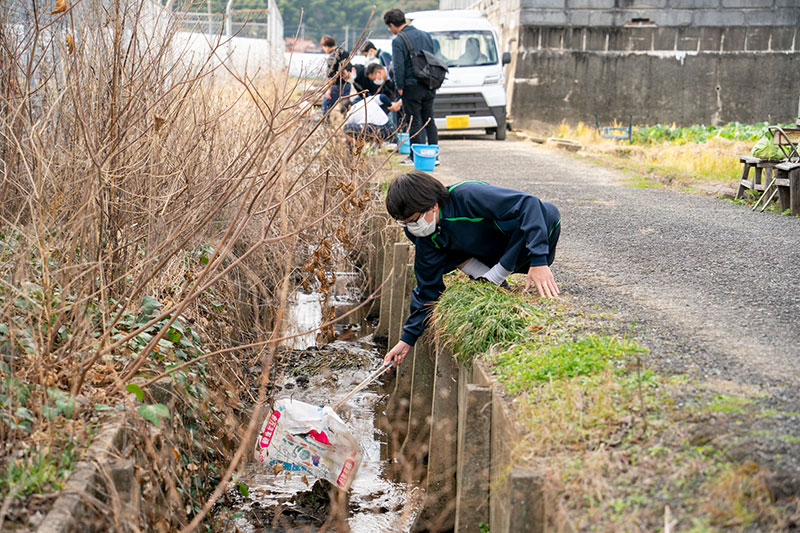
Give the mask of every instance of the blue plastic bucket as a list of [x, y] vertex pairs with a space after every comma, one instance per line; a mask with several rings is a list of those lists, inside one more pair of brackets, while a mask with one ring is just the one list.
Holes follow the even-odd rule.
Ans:
[[429, 172], [435, 170], [435, 162], [439, 152], [439, 145], [417, 144], [413, 144], [411, 147], [413, 154], [414, 168], [420, 170]]
[[398, 153], [403, 154], [410, 154], [411, 148], [409, 138], [409, 133], [398, 133], [397, 135]]

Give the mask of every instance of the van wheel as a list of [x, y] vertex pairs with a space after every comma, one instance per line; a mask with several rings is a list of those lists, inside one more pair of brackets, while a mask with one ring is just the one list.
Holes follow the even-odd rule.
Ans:
[[498, 127], [494, 130], [496, 140], [505, 140], [506, 138], [506, 124], [504, 121], [502, 124], [498, 125]]

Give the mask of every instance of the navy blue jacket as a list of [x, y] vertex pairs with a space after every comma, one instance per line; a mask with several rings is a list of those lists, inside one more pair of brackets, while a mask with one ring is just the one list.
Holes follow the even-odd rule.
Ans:
[[472, 256], [490, 267], [499, 263], [507, 270], [526, 273], [531, 266], [548, 265], [551, 249], [550, 237], [560, 222], [560, 214], [555, 206], [527, 193], [499, 187], [476, 181], [465, 181], [450, 187], [450, 197], [444, 206], [440, 206], [440, 220], [435, 232], [430, 237], [415, 237], [405, 230], [407, 236], [415, 245], [414, 270], [418, 285], [412, 292], [409, 317], [404, 325], [401, 340], [413, 346], [424, 330], [431, 311], [430, 303], [438, 299], [445, 287], [442, 277]]
[[[398, 34], [392, 39], [392, 68], [394, 73], [393, 79], [398, 90], [402, 90], [406, 87], [412, 85], [418, 85], [418, 82], [414, 75], [409, 52], [402, 37]], [[416, 50], [426, 50], [434, 54], [434, 49], [433, 40], [429, 33], [425, 32], [407, 24], [403, 28], [401, 32], [407, 36], [412, 46]]]

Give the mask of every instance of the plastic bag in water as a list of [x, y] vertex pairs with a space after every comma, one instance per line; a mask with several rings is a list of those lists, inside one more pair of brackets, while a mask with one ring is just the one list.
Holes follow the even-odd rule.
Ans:
[[279, 464], [286, 470], [303, 472], [328, 481], [346, 491], [355, 477], [361, 463], [363, 455], [359, 444], [349, 431], [346, 425], [329, 406], [321, 407], [295, 400], [283, 399], [276, 402], [274, 411], [265, 419], [255, 446], [255, 455], [257, 460], [272, 465]]

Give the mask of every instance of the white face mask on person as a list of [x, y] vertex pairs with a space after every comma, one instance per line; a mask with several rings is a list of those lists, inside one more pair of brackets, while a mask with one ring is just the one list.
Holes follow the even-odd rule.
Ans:
[[431, 222], [427, 222], [424, 217], [420, 217], [420, 219], [414, 222], [407, 224], [407, 228], [412, 235], [419, 237], [427, 237], [435, 232], [436, 226], [435, 217]]
[[416, 220], [412, 222], [401, 224], [408, 229], [411, 234], [417, 237], [426, 237], [434, 233], [436, 228], [436, 213], [434, 212], [432, 220], [429, 222], [425, 219], [426, 212]]

